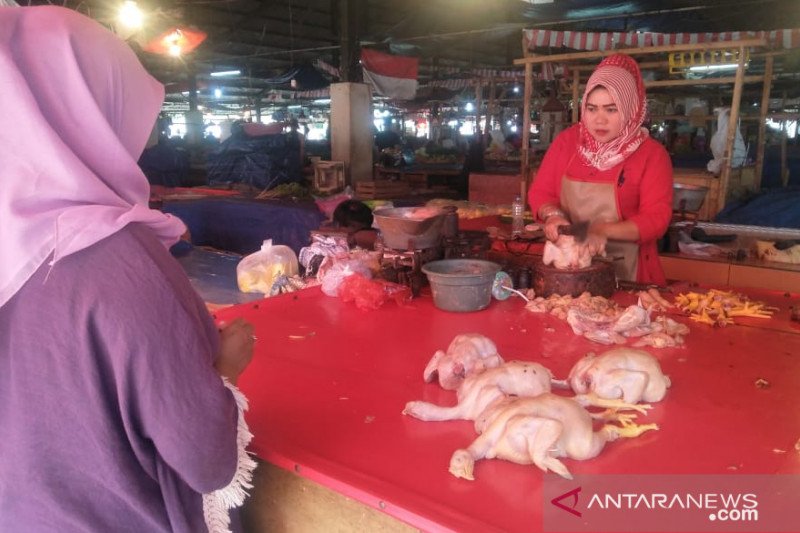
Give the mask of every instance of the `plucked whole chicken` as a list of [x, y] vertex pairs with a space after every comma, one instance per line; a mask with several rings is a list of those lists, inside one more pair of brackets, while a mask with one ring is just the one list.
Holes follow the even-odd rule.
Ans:
[[[593, 394], [601, 400], [620, 400], [629, 404], [635, 404], [639, 402], [657, 402], [663, 399], [671, 383], [669, 377], [663, 374], [658, 360], [646, 351], [627, 347], [619, 347], [607, 351], [599, 355], [589, 354], [577, 362], [571, 370], [567, 381], [570, 388], [577, 394], [591, 399]], [[613, 407], [605, 403], [600, 406]], [[589, 402], [595, 405], [601, 404]]]
[[458, 404], [451, 407], [437, 405], [421, 401], [412, 401], [407, 403], [403, 413], [425, 421], [438, 421], [459, 419], [474, 420], [484, 411], [493, 405], [506, 399], [508, 395], [528, 397], [536, 396], [551, 390], [552, 372], [537, 362], [509, 361], [495, 368], [486, 370], [482, 373], [467, 377], [457, 391]]
[[598, 455], [607, 442], [615, 440], [620, 437], [635, 437], [646, 431], [658, 428], [655, 424], [635, 425], [622, 418], [623, 426], [607, 424], [597, 431], [593, 431], [593, 417], [574, 400], [549, 393], [545, 393], [535, 397], [510, 399], [486, 410], [476, 422], [476, 428], [481, 434], [468, 448], [456, 450], [451, 458], [449, 470], [456, 477], [474, 480], [474, 461], [486, 458], [498, 458], [521, 464], [534, 464], [545, 472], [552, 470], [564, 478], [572, 479], [570, 472], [558, 458], [565, 457], [580, 460], [590, 459]]
[[552, 265], [558, 269], [579, 269], [589, 267], [593, 258], [588, 248], [577, 243], [574, 236], [568, 235], [560, 235], [555, 242], [546, 241], [543, 252], [543, 263], [546, 265]]
[[467, 377], [479, 374], [489, 368], [497, 367], [503, 363], [503, 359], [497, 352], [496, 344], [488, 338], [475, 332], [456, 336], [445, 351], [437, 350], [425, 368], [423, 375], [425, 382], [433, 382], [437, 377], [441, 387], [447, 390], [456, 390]]

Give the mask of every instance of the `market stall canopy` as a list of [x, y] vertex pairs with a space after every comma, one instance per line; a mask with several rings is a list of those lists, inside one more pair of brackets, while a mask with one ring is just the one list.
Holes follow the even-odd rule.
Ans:
[[[775, 30], [800, 27], [800, 14], [796, 0], [708, 0], [701, 5], [683, 0], [646, 0], [599, 2], [591, 0], [494, 0], [490, 2], [475, 0], [302, 0], [155, 0], [138, 2], [144, 14], [142, 30], [122, 32], [117, 21], [118, 3], [104, 0], [64, 0], [58, 3], [86, 14], [119, 31], [137, 48], [146, 67], [161, 81], [179, 88], [193, 81], [201, 86], [200, 102], [245, 103], [259, 99], [275, 89], [272, 79], [303, 64], [314, 64], [330, 82], [342, 79], [341, 68], [348, 57], [355, 66], [362, 46], [393, 54], [419, 57], [419, 86], [481, 76], [480, 71], [514, 72], [513, 60], [521, 56], [520, 34], [523, 29], [559, 31], [689, 33]], [[144, 52], [143, 47], [167, 28], [194, 28], [208, 36], [194, 51], [180, 57]], [[19, 0], [22, 5], [50, 4], [50, 0]], [[360, 80], [360, 68], [342, 69]], [[175, 91], [167, 98], [178, 101], [186, 97]], [[215, 77], [211, 73], [238, 71], [235, 75]]]

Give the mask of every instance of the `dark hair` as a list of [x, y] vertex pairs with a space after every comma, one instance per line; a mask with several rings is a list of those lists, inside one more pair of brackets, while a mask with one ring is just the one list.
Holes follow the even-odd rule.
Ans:
[[334, 222], [337, 226], [345, 228], [350, 228], [354, 230], [358, 230], [371, 228], [373, 221], [373, 217], [372, 212], [366, 204], [357, 200], [345, 200], [339, 204], [335, 209], [332, 216]]

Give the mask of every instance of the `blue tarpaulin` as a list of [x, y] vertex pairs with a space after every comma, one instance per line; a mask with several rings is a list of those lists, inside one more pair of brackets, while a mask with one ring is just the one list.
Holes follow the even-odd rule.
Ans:
[[194, 245], [211, 247], [241, 254], [249, 254], [259, 250], [263, 241], [271, 238], [274, 244], [281, 244], [289, 246], [298, 254], [301, 248], [308, 245], [310, 231], [318, 228], [325, 217], [312, 201], [302, 202], [275, 200], [248, 200], [224, 198], [206, 198], [208, 199], [165, 201], [161, 210], [179, 217], [188, 227]]
[[294, 134], [275, 134], [250, 137], [241, 131], [236, 131], [233, 135], [207, 155], [207, 174], [209, 184], [241, 183], [260, 189], [270, 189], [280, 184], [293, 182], [302, 183], [303, 179], [299, 138]]
[[800, 228], [800, 188], [791, 188], [789, 189], [776, 189], [768, 190], [758, 195], [748, 199], [729, 203], [715, 218], [715, 222], [748, 225], [764, 226], [784, 228]]

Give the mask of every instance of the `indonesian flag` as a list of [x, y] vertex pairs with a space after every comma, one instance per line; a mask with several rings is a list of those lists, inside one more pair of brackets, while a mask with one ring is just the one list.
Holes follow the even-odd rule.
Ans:
[[414, 57], [392, 55], [369, 49], [361, 49], [361, 58], [364, 80], [371, 85], [376, 93], [390, 98], [402, 100], [411, 100], [416, 96], [419, 59]]

